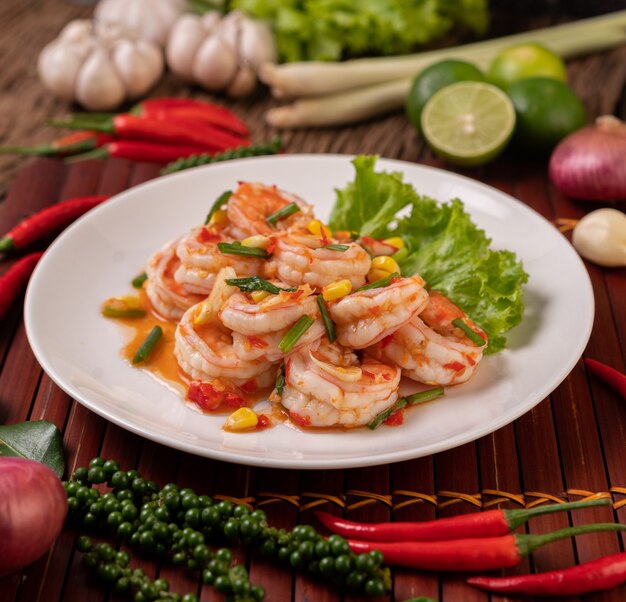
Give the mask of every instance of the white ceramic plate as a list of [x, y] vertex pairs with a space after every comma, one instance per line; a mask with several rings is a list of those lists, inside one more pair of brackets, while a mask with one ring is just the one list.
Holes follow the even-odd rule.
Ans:
[[303, 155], [249, 159], [193, 169], [132, 188], [81, 218], [55, 241], [38, 265], [28, 288], [25, 306], [26, 334], [41, 366], [59, 386], [85, 406], [124, 428], [166, 445], [196, 454], [232, 462], [275, 467], [320, 469], [375, 465], [428, 455], [471, 441], [506, 425], [541, 401], [566, 377], [582, 353], [591, 331], [594, 309], [592, 289], [585, 267], [566, 239], [542, 217], [518, 201], [479, 182], [440, 170], [398, 161], [380, 160], [376, 169], [399, 171], [420, 191], [444, 202], [458, 196], [481, 228], [493, 239], [493, 247], [515, 250], [530, 277], [526, 289], [526, 312], [522, 324], [510, 333], [508, 350], [485, 359], [469, 383], [447, 389], [445, 397], [409, 411], [402, 427], [342, 432], [300, 432], [285, 425], [255, 433], [237, 434], [222, 431], [224, 416], [199, 415], [183, 403], [181, 397], [145, 372], [129, 366], [119, 352], [125, 340], [118, 324], [101, 317], [98, 309], [105, 298], [127, 292], [129, 280], [142, 270], [148, 257], [165, 242], [201, 222], [214, 199], [241, 179], [279, 185], [315, 204], [318, 217], [326, 218], [334, 200], [334, 190], [352, 179], [354, 172], [348, 156]]

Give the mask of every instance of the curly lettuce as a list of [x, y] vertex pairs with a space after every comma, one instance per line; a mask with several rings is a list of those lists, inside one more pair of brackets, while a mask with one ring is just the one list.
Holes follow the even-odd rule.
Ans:
[[524, 309], [523, 286], [529, 277], [512, 251], [490, 249], [491, 241], [482, 229], [477, 227], [458, 198], [445, 204], [419, 194], [411, 185], [403, 182], [401, 173], [375, 172], [376, 157], [360, 156], [352, 160], [356, 170], [355, 179], [344, 188], [336, 191], [336, 201], [330, 217], [330, 225], [333, 229], [358, 231], [362, 234], [380, 238], [399, 235], [405, 240], [409, 253], [399, 264], [404, 275], [420, 273], [430, 288], [440, 290], [466, 312], [489, 336], [488, 353], [494, 353], [506, 347], [505, 333], [521, 321]]

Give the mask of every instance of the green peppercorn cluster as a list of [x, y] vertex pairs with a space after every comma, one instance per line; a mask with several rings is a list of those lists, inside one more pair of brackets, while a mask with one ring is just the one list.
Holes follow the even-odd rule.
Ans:
[[[329, 579], [338, 586], [351, 588], [375, 596], [383, 594], [390, 586], [389, 569], [382, 567], [383, 556], [378, 551], [357, 555], [352, 553], [346, 540], [335, 534], [326, 539], [310, 525], [298, 525], [291, 531], [269, 527], [264, 512], [226, 501], [218, 501], [171, 483], [160, 489], [155, 482], [146, 480], [135, 470], [122, 471], [116, 461], [94, 458], [87, 467], [79, 468], [64, 485], [67, 493], [70, 518], [92, 531], [113, 530], [119, 539], [130, 547], [201, 574], [203, 583], [211, 585], [231, 602], [258, 602], [264, 599], [264, 589], [250, 583], [245, 566], [232, 565], [232, 553], [225, 546], [213, 552], [207, 543], [220, 544], [240, 541], [268, 556], [277, 558], [287, 565]], [[134, 570], [129, 567], [130, 557], [126, 552], [119, 552], [108, 543], [93, 544], [88, 535], [78, 538], [77, 548], [85, 553], [84, 563], [119, 593], [133, 594], [135, 602], [154, 600], [169, 602], [196, 602], [195, 592], [182, 596], [168, 591], [169, 585], [164, 579], [150, 580], [140, 569]], [[103, 494], [92, 485], [105, 483], [112, 490]]]
[[275, 138], [273, 141], [267, 144], [262, 144], [240, 147], [222, 152], [213, 155], [206, 153], [197, 154], [182, 158], [172, 162], [165, 166], [161, 171], [161, 176], [197, 166], [235, 159], [277, 154], [280, 150], [281, 142], [279, 138]]

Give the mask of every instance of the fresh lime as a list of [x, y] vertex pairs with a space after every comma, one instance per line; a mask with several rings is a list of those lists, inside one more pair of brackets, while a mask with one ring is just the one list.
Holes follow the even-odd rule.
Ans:
[[564, 82], [567, 82], [567, 73], [565, 64], [561, 58], [546, 47], [536, 43], [527, 43], [511, 46], [501, 51], [492, 62], [487, 73], [487, 80], [504, 89], [513, 82], [532, 77], [545, 77]]
[[433, 64], [426, 68], [414, 79], [406, 101], [406, 112], [412, 124], [419, 130], [421, 114], [425, 105], [435, 92], [448, 85], [462, 81], [485, 81], [485, 76], [477, 67], [472, 64], [462, 60], [448, 59]]
[[455, 83], [441, 89], [426, 103], [421, 118], [421, 124], [423, 135], [433, 151], [452, 163], [467, 166], [473, 166], [485, 163], [497, 156], [506, 146], [514, 130], [515, 124], [515, 112], [512, 102], [505, 93], [491, 84], [469, 81]]
[[551, 151], [560, 140], [572, 132], [581, 128], [585, 125], [585, 110], [581, 101], [571, 89], [562, 82], [546, 78], [529, 78], [512, 84], [505, 90], [512, 101], [515, 108], [517, 119], [515, 134], [515, 144], [532, 151], [547, 152]]

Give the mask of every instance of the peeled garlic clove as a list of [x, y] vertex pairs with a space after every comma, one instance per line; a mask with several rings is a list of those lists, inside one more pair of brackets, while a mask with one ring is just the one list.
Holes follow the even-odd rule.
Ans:
[[226, 93], [233, 98], [243, 98], [248, 96], [257, 88], [257, 77], [255, 72], [249, 67], [240, 67], [234, 78], [226, 90]]
[[125, 98], [126, 92], [123, 81], [114, 68], [109, 57], [103, 48], [95, 48], [84, 63], [76, 79], [75, 92], [77, 101], [86, 108], [93, 111], [104, 111], [112, 109], [122, 103]]
[[237, 72], [238, 68], [237, 58], [234, 50], [220, 40], [219, 37], [214, 35], [209, 37], [200, 47], [195, 57], [193, 67], [193, 75], [196, 81], [208, 90], [218, 91], [228, 86], [235, 76]]
[[581, 256], [597, 264], [609, 267], [617, 267], [626, 266], [626, 214], [618, 210], [610, 208], [603, 208], [591, 212], [581, 219], [574, 228], [572, 236], [572, 243]]
[[198, 50], [206, 36], [206, 30], [202, 20], [195, 16], [191, 15], [185, 15], [179, 19], [171, 30], [166, 48], [166, 60], [169, 67], [175, 74], [184, 79], [189, 81], [193, 81], [193, 70], [194, 58]]

